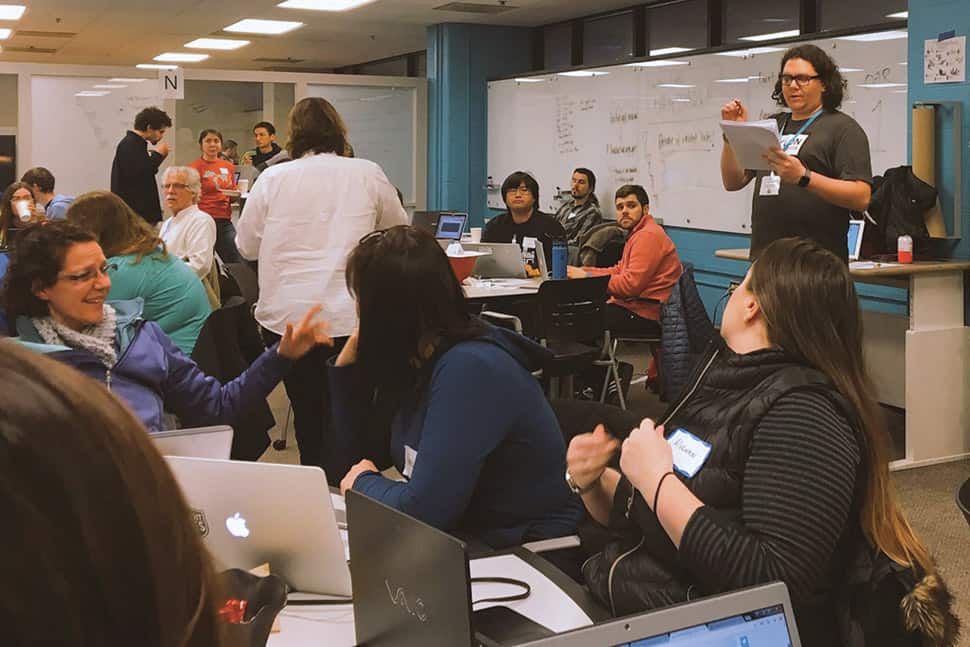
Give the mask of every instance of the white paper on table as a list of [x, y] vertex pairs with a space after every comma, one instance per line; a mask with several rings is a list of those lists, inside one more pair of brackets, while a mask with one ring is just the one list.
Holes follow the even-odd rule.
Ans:
[[928, 84], [958, 82], [964, 82], [966, 78], [966, 35], [942, 40], [934, 39], [929, 39], [924, 42], [924, 82]]
[[[474, 611], [498, 605], [507, 606], [556, 633], [592, 625], [592, 621], [573, 599], [537, 569], [515, 555], [500, 555], [470, 560], [469, 565], [471, 578], [492, 577], [501, 577], [518, 579], [527, 582], [531, 587], [531, 593], [527, 599], [511, 602], [474, 604]], [[503, 584], [471, 583], [472, 600], [518, 594], [521, 588]]]
[[780, 140], [777, 122], [773, 119], [750, 122], [720, 121], [720, 125], [742, 167], [748, 170], [770, 170], [769, 163], [762, 157], [771, 147], [780, 147]]

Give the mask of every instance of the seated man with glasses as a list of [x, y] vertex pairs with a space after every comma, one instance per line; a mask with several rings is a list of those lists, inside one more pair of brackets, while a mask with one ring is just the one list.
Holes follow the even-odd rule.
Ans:
[[[566, 234], [564, 227], [554, 217], [540, 211], [538, 207], [539, 195], [539, 187], [537, 181], [529, 174], [523, 171], [517, 171], [508, 176], [503, 183], [501, 189], [503, 198], [508, 210], [489, 221], [482, 234], [482, 242], [503, 243], [515, 242], [524, 250], [535, 249], [535, 241], [542, 242], [547, 264], [551, 267], [552, 240], [558, 238], [565, 240]], [[539, 266], [536, 258], [529, 258], [528, 264], [536, 271]]]
[[[812, 239], [847, 263], [848, 257], [846, 239], [851, 211], [864, 211], [870, 202], [872, 177], [869, 144], [865, 132], [853, 118], [838, 110], [842, 102], [845, 82], [835, 62], [816, 45], [799, 45], [787, 51], [782, 57], [780, 72], [772, 96], [778, 104], [791, 110], [774, 115], [782, 138], [779, 146], [765, 154], [771, 172], [744, 169], [726, 139], [721, 158], [721, 174], [724, 187], [730, 191], [740, 190], [755, 180], [752, 214], [751, 255], [753, 259], [774, 240], [787, 237]], [[721, 107], [721, 120], [747, 121], [747, 111], [740, 101], [734, 100]]]
[[186, 166], [174, 166], [167, 169], [163, 177], [163, 184], [165, 205], [171, 216], [163, 221], [158, 235], [164, 242], [168, 252], [182, 259], [201, 279], [205, 279], [211, 271], [216, 237], [216, 225], [213, 219], [197, 206], [201, 192], [201, 178], [194, 168]]

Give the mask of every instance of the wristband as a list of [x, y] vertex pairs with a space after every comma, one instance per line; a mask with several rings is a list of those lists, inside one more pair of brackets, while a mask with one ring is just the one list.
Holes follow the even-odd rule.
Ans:
[[663, 474], [658, 483], [655, 493], [653, 504], [653, 510], [655, 514], [659, 518], [657, 511], [657, 507], [661, 488], [666, 478], [672, 475], [674, 475], [674, 471], [669, 471]]

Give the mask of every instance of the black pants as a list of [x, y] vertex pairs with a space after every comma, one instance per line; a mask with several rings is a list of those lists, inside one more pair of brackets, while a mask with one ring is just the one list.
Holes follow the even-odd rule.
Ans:
[[606, 307], [606, 326], [614, 337], [629, 334], [640, 336], [661, 336], [661, 327], [658, 321], [641, 317], [618, 305], [610, 303]]
[[227, 219], [214, 219], [216, 224], [217, 234], [215, 245], [215, 251], [224, 263], [233, 263], [242, 261], [235, 242], [236, 230], [231, 220]]
[[[334, 338], [334, 347], [318, 346], [296, 361], [283, 382], [294, 413], [294, 426], [301, 464], [323, 467], [330, 485], [338, 485], [345, 474], [346, 458], [336, 455], [327, 374], [327, 361], [344, 346], [348, 337]], [[268, 346], [279, 341], [280, 336], [263, 327], [263, 336]]]

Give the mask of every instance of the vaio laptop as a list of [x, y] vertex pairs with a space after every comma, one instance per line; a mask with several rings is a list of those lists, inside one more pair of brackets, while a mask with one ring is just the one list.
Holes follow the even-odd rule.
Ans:
[[[468, 557], [465, 542], [353, 490], [347, 492], [347, 507], [354, 596], [353, 605], [357, 644], [368, 647], [492, 647], [521, 643], [537, 637], [552, 635], [550, 631], [505, 607], [492, 607], [473, 613]], [[496, 640], [493, 636], [522, 635], [522, 640]]]
[[233, 436], [233, 429], [229, 426], [212, 426], [210, 427], [188, 428], [169, 431], [157, 432], [151, 435], [160, 453], [165, 456], [175, 456], [220, 459], [229, 460]]
[[782, 582], [744, 589], [717, 596], [710, 597], [559, 634], [545, 639], [524, 643], [530, 647], [586, 647], [593, 645], [608, 647], [683, 647], [706, 646], [757, 647], [801, 647], [787, 588]]
[[514, 243], [462, 243], [462, 247], [466, 250], [488, 252], [488, 255], [479, 257], [476, 261], [473, 271], [473, 275], [480, 278], [527, 278], [521, 249], [518, 244]]
[[193, 518], [219, 570], [237, 568], [248, 570], [265, 563], [295, 591], [339, 596], [351, 596], [351, 581], [345, 549], [346, 532], [340, 530], [324, 472], [317, 467], [179, 457], [167, 457], [168, 462], [192, 510]]
[[848, 254], [849, 261], [854, 261], [859, 260], [863, 240], [863, 236], [866, 222], [865, 220], [850, 220], [849, 223], [847, 236]]

